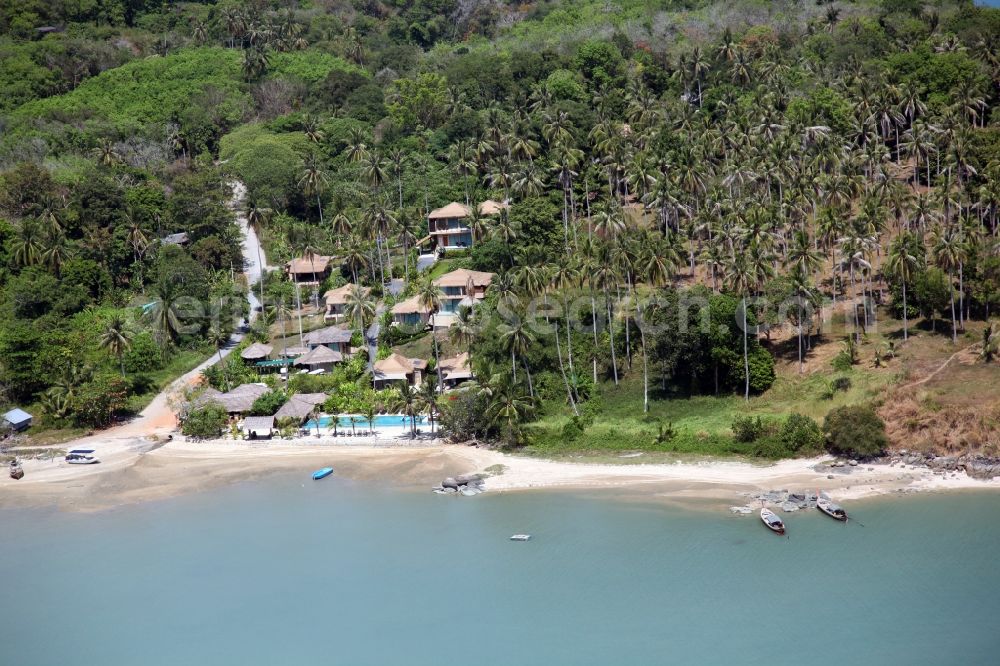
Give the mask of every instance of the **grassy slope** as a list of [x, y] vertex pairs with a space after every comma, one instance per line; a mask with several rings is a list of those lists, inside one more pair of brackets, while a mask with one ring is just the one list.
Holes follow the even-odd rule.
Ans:
[[[941, 331], [941, 322], [937, 334], [911, 328], [911, 339], [896, 358], [879, 368], [873, 366], [874, 351], [881, 342], [900, 337], [900, 321], [881, 320], [878, 332], [869, 336], [861, 346], [859, 363], [847, 372], [834, 371], [829, 361], [840, 349], [841, 331], [816, 342], [807, 360], [806, 371], [800, 375], [796, 356], [786, 352], [788, 345], [772, 344], [776, 352], [778, 377], [773, 387], [763, 395], [751, 397], [749, 404], [736, 395], [657, 399], [652, 385], [650, 414], [642, 413], [641, 356], [635, 357], [633, 369], [618, 387], [606, 382], [600, 388], [600, 404], [593, 422], [576, 441], [568, 441], [561, 435], [563, 426], [570, 421], [571, 411], [561, 403], [544, 404], [541, 418], [530, 426], [531, 443], [526, 452], [541, 455], [576, 455], [599, 456], [628, 451], [658, 452], [668, 457], [683, 454], [737, 455], [750, 453], [749, 447], [733, 442], [730, 428], [735, 416], [748, 415], [779, 420], [794, 412], [809, 416], [820, 422], [830, 410], [840, 406], [862, 402], [884, 403], [888, 391], [902, 379], [923, 376], [929, 367], [936, 367], [955, 351]], [[671, 424], [678, 434], [666, 445], [656, 443], [660, 424]], [[850, 389], [829, 395], [829, 384], [837, 377], [849, 377]], [[984, 367], [981, 371], [996, 377], [996, 369]]]

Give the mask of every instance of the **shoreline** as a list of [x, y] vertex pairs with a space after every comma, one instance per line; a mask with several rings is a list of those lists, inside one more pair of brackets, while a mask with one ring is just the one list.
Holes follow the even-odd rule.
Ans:
[[164, 499], [282, 472], [301, 471], [304, 478], [317, 467], [334, 466], [337, 475], [368, 483], [428, 490], [448, 476], [477, 473], [486, 474], [485, 489], [489, 494], [538, 490], [607, 490], [634, 497], [672, 502], [707, 501], [729, 506], [747, 504], [751, 495], [772, 490], [825, 491], [840, 502], [882, 495], [955, 490], [1000, 490], [1000, 477], [986, 482], [957, 473], [881, 463], [833, 470], [816, 466], [833, 459], [829, 456], [784, 460], [764, 465], [741, 461], [715, 460], [620, 464], [556, 461], [525, 457], [439, 441], [372, 440], [349, 443], [319, 443], [309, 438], [254, 443], [225, 440], [194, 442], [177, 439], [167, 442], [145, 437], [126, 437], [94, 443], [102, 462], [90, 466], [69, 465], [60, 460], [24, 460], [25, 479], [0, 478], [0, 509], [50, 506], [69, 511], [105, 510], [128, 504]]

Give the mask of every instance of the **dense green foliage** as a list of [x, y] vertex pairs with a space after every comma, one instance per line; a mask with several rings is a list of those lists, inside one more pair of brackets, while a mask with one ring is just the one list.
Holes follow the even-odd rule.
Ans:
[[[36, 404], [54, 421], [109, 422], [122, 400], [111, 400], [94, 413], [75, 397], [99, 384], [136, 399], [181, 352], [224, 340], [245, 314], [238, 231], [228, 202], [231, 178], [248, 187], [243, 206], [276, 267], [295, 256], [334, 256], [332, 275], [300, 294], [278, 270], [260, 285], [266, 308], [251, 336], [266, 341], [327, 290], [352, 280], [372, 288], [368, 303], [356, 303], [351, 323], [368, 325], [390, 278], [408, 278], [404, 291], [385, 304], [416, 296], [435, 311], [441, 295], [415, 276], [416, 246], [428, 250], [426, 214], [452, 200], [474, 205], [488, 198], [509, 204], [497, 214], [469, 216], [474, 248], [446, 254], [447, 265], [497, 273], [484, 302], [438, 340], [416, 330], [383, 326], [379, 349], [423, 344], [433, 369], [443, 343], [470, 351], [480, 387], [455, 399], [474, 415], [444, 405], [444, 424], [457, 436], [529, 442], [525, 423], [558, 414], [560, 436], [585, 442], [607, 394], [641, 375], [642, 414], [655, 402], [684, 397], [763, 394], [776, 380], [772, 329], [792, 328], [801, 372], [821, 322], [816, 305], [876, 302], [888, 294], [897, 313], [926, 319], [957, 340], [966, 319], [987, 316], [1000, 302], [997, 232], [1000, 186], [997, 98], [999, 12], [966, 2], [726, 3], [707, 0], [623, 0], [609, 13], [604, 2], [460, 3], [450, 0], [409, 0], [389, 3], [141, 2], [122, 0], [47, 3], [34, 0], [0, 8], [0, 260], [0, 403]], [[682, 433], [663, 423], [656, 444], [666, 450], [691, 451], [702, 445], [767, 457], [817, 448], [808, 422], [790, 417], [779, 428], [753, 422], [750, 434]], [[289, 391], [326, 391], [331, 412], [405, 404], [406, 396], [376, 394], [358, 361], [319, 379], [292, 379]], [[211, 385], [223, 389], [257, 377], [255, 369], [232, 357], [205, 373]], [[858, 345], [879, 311], [855, 306], [844, 315]], [[177, 231], [189, 235], [182, 248], [160, 240]], [[276, 391], [254, 413], [274, 413]]]
[[868, 458], [883, 455], [889, 443], [885, 431], [885, 424], [872, 408], [865, 406], [846, 406], [831, 411], [824, 421], [823, 428], [825, 435], [827, 449], [833, 453], [860, 458]]
[[212, 438], [218, 437], [228, 421], [228, 415], [222, 407], [214, 404], [210, 404], [190, 412], [182, 423], [182, 433], [189, 437]]

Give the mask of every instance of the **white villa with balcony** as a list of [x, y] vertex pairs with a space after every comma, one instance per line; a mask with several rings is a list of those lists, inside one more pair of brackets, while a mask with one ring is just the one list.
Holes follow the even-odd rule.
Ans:
[[[475, 240], [471, 229], [468, 225], [468, 219], [471, 209], [463, 203], [452, 202], [431, 212], [428, 216], [428, 228], [433, 248], [449, 250], [465, 249], [473, 246]], [[489, 216], [498, 214], [506, 205], [488, 199], [479, 205], [480, 215]]]

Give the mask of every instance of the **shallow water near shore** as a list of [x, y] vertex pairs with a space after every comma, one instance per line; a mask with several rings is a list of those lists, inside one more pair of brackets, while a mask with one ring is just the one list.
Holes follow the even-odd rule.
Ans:
[[[735, 517], [721, 511], [615, 499], [592, 493], [537, 492], [458, 497], [372, 487], [336, 477], [313, 483], [304, 472], [238, 484], [199, 494], [86, 514], [41, 510], [0, 510], [0, 557], [6, 573], [0, 607], [3, 664], [408, 664], [721, 664], [996, 664], [1000, 641], [995, 622], [1000, 613], [1000, 494], [972, 493], [884, 498], [848, 505], [859, 521], [843, 525], [812, 511], [785, 515], [790, 539], [773, 536], [753, 516]], [[526, 544], [507, 540], [518, 531], [534, 535]]]

